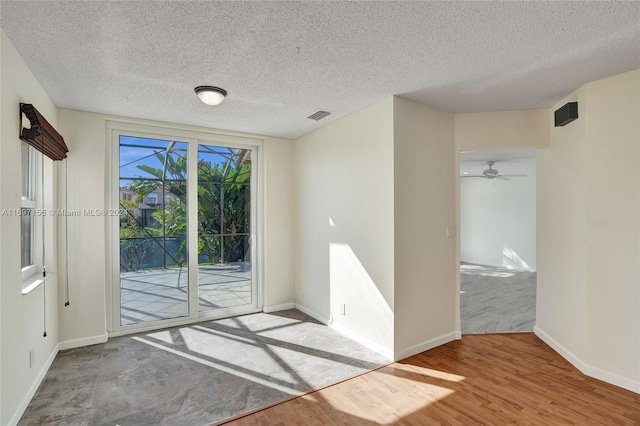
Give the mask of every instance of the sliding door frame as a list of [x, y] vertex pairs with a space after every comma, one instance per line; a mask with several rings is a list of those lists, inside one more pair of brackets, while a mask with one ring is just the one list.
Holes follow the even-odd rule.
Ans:
[[[120, 258], [119, 219], [118, 215], [106, 215], [105, 229], [107, 266], [106, 277], [106, 322], [109, 336], [117, 336], [214, 319], [262, 311], [264, 297], [263, 262], [264, 208], [263, 139], [209, 132], [124, 121], [108, 120], [106, 124], [107, 166], [106, 211], [119, 211], [119, 166], [120, 136], [127, 136], [184, 142], [188, 143], [187, 156], [187, 227], [189, 308], [187, 316], [123, 326], [120, 322]], [[197, 191], [198, 183], [197, 162], [199, 145], [207, 145], [246, 149], [251, 149], [251, 190], [250, 235], [252, 280], [252, 304], [199, 313], [198, 286], [198, 252], [191, 247], [197, 247], [198, 235], [198, 200]]]

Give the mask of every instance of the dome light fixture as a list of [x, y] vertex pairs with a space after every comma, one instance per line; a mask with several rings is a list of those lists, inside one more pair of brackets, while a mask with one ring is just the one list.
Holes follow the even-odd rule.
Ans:
[[194, 90], [200, 100], [204, 103], [212, 106], [220, 104], [224, 100], [227, 95], [227, 91], [218, 87], [210, 86], [197, 86]]

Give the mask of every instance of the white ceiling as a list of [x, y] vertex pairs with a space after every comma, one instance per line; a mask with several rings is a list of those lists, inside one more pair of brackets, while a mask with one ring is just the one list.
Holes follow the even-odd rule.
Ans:
[[[285, 137], [295, 138], [394, 94], [453, 112], [471, 112], [549, 107], [585, 82], [640, 68], [640, 1], [617, 2], [365, 2], [347, 2], [79, 1], [0, 1], [0, 25], [58, 107]], [[217, 85], [230, 92], [226, 101], [215, 108], [199, 103], [192, 89], [199, 85]], [[333, 113], [319, 123], [305, 118], [321, 108]]]
[[495, 161], [493, 168], [499, 171], [500, 174], [525, 174], [529, 176], [535, 176], [535, 162], [536, 150], [528, 149], [512, 149], [510, 150], [465, 151], [460, 153], [460, 175], [463, 176], [465, 172], [472, 176], [482, 175], [483, 170], [488, 169], [487, 161]]

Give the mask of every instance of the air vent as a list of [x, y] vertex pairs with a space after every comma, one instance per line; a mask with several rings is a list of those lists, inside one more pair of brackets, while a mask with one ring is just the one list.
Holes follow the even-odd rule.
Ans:
[[318, 121], [330, 115], [331, 113], [332, 112], [324, 111], [321, 110], [307, 117], [309, 119], [313, 120]]
[[555, 127], [560, 127], [565, 125], [577, 119], [578, 117], [578, 102], [571, 102], [566, 104], [562, 107], [555, 111]]

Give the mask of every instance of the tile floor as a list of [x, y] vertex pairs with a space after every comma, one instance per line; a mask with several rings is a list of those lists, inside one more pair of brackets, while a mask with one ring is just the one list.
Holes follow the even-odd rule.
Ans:
[[356, 343], [298, 311], [291, 310], [268, 314], [260, 313], [109, 339], [106, 343], [60, 352], [18, 425], [107, 425], [134, 426], [157, 425], [198, 426], [221, 421], [357, 375], [390, 363], [384, 357]]
[[460, 297], [461, 313], [461, 326], [463, 334], [472, 334], [506, 332], [532, 332], [535, 324], [536, 296], [536, 272], [516, 270], [497, 267], [462, 263], [460, 267], [461, 275], [461, 293]]

